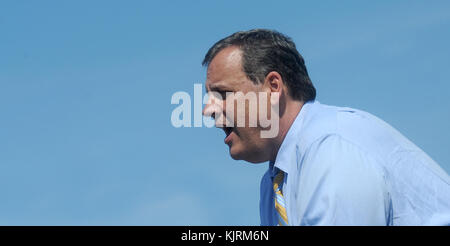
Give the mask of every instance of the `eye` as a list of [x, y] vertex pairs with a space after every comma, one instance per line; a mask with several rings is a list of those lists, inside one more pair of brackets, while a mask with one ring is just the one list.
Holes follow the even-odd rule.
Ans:
[[215, 93], [218, 93], [220, 95], [221, 99], [221, 100], [225, 100], [226, 98], [226, 91], [218, 90], [216, 90]]
[[221, 91], [217, 91], [221, 96], [224, 101], [227, 97], [227, 93], [232, 93], [232, 91], [223, 91], [219, 90]]
[[223, 100], [225, 100], [227, 95], [226, 96], [226, 91], [222, 91], [220, 92], [219, 92]]

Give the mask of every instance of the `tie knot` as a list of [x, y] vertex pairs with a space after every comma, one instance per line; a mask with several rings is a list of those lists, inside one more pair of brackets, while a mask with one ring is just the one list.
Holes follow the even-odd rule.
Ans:
[[276, 175], [274, 179], [273, 186], [275, 192], [279, 191], [281, 187], [281, 185], [284, 179], [284, 172], [280, 170], [277, 175]]

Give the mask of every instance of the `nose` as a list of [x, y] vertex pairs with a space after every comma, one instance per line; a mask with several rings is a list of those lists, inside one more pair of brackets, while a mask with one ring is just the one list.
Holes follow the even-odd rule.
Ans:
[[224, 106], [224, 101], [222, 100], [213, 93], [209, 92], [211, 93], [208, 93], [208, 99], [202, 111], [203, 116], [207, 117], [211, 117], [216, 122], [216, 126], [220, 126], [224, 124], [225, 120], [224, 118], [225, 114], [224, 110], [223, 112]]
[[202, 115], [206, 117], [213, 117], [211, 118], [215, 119], [215, 113], [214, 106], [210, 104], [209, 100], [208, 102], [204, 107], [202, 111]]
[[209, 91], [207, 95], [207, 100], [202, 112], [202, 114], [206, 117], [211, 117], [215, 119], [216, 114], [222, 111], [223, 101], [217, 95], [217, 93]]

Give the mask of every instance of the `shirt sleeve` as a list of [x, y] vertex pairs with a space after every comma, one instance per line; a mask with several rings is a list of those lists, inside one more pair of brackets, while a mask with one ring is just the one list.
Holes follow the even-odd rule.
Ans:
[[376, 160], [355, 145], [336, 135], [330, 135], [315, 142], [305, 153], [298, 184], [299, 189], [296, 204], [301, 216], [299, 220], [302, 225], [389, 225], [391, 210], [391, 203], [382, 170], [378, 167]]

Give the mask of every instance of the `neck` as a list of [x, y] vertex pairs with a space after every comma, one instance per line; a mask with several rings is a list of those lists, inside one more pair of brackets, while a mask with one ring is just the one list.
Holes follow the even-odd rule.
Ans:
[[278, 152], [291, 126], [295, 120], [297, 116], [301, 110], [304, 104], [304, 102], [300, 101], [295, 101], [293, 100], [286, 104], [286, 107], [282, 117], [280, 117], [279, 124], [279, 133], [277, 137], [275, 139], [273, 148], [271, 161], [275, 161]]

